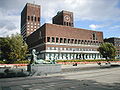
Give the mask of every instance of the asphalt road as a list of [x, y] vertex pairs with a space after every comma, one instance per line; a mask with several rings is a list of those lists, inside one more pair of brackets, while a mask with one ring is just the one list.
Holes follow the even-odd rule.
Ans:
[[120, 67], [115, 67], [117, 68], [108, 68], [102, 69], [90, 70], [86, 71], [88, 70], [83, 71], [75, 72], [62, 73], [56, 74], [45, 76], [39, 77], [41, 76], [31, 77], [14, 78], [10, 78], [0, 79], [0, 90], [120, 90]]

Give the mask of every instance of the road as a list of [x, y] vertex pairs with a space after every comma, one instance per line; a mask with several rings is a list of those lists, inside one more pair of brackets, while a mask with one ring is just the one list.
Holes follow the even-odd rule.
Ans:
[[118, 68], [110, 68], [100, 69], [84, 71], [74, 72], [61, 73], [49, 75], [47, 76], [26, 77], [18, 78], [12, 78], [0, 79], [0, 90], [120, 90], [120, 67], [116, 67]]

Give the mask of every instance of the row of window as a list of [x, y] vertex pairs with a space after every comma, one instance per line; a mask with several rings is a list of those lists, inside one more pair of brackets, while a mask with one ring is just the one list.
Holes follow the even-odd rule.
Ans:
[[115, 44], [115, 46], [120, 46], [120, 44]]
[[64, 25], [69, 26], [73, 26], [73, 23], [68, 22], [64, 22]]
[[39, 26], [39, 22], [38, 24], [36, 23], [31, 23], [33, 22], [29, 23], [31, 22], [26, 23], [29, 25], [29, 24], [34, 25], [32, 24], [37, 25]]
[[28, 27], [33, 28], [39, 28], [39, 26], [29, 26], [29, 25], [26, 27], [30, 28]]
[[114, 39], [116, 41], [120, 41], [120, 38], [116, 39], [118, 38]]
[[27, 17], [28, 22], [29, 20], [37, 22], [36, 21], [40, 22], [38, 21], [40, 21], [40, 17], [30, 16]]
[[47, 50], [63, 50], [74, 51], [72, 52], [77, 51], [96, 51], [96, 49], [92, 49], [84, 48], [69, 48], [57, 47], [48, 47]]
[[100, 44], [102, 42], [95, 41], [85, 40], [71, 39], [63, 38], [59, 38], [55, 37], [57, 38], [53, 37], [47, 37], [47, 42], [51, 42], [60, 43], [65, 43], [78, 44], [91, 44], [89, 45], [94, 44]]

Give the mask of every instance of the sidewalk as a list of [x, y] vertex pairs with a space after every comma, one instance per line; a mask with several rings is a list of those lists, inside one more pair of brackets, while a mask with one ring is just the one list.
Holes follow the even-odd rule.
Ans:
[[73, 66], [72, 64], [66, 65], [62, 65], [62, 67], [61, 65], [62, 69], [69, 68], [78, 68], [91, 67], [98, 67], [99, 65], [95, 63], [96, 64], [77, 64], [77, 66]]
[[[67, 65], [63, 64], [62, 66], [62, 69], [67, 68], [78, 68], [91, 67], [98, 67], [100, 66], [96, 63], [89, 63], [85, 64], [77, 64], [77, 66], [73, 66], [73, 64], [65, 64]], [[120, 62], [111, 62], [111, 64], [115, 64], [118, 65], [116, 64], [120, 65]], [[101, 63], [101, 65], [105, 65], [105, 63]]]

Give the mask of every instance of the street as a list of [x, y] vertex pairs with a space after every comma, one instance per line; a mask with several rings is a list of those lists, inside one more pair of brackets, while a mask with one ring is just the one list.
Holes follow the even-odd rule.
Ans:
[[103, 69], [89, 70], [75, 72], [71, 72], [61, 73], [53, 74], [45, 76], [28, 77], [16, 78], [12, 78], [0, 79], [0, 90], [120, 90], [120, 67], [115, 67], [117, 68], [107, 68]]

